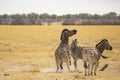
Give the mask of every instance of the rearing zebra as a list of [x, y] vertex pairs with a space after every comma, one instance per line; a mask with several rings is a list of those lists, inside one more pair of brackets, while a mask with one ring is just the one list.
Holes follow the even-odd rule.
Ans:
[[69, 68], [70, 64], [70, 51], [68, 41], [69, 43], [69, 37], [75, 35], [77, 32], [77, 30], [73, 30], [63, 29], [62, 34], [61, 32], [61, 37], [60, 38], [61, 42], [55, 52], [55, 57], [57, 69], [56, 72], [58, 72], [59, 66], [62, 70], [63, 69], [62, 65], [63, 61], [67, 64], [67, 68], [71, 71], [70, 66]]

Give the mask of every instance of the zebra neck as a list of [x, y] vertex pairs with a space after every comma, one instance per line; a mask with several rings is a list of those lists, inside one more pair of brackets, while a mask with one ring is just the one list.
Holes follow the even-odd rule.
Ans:
[[63, 41], [60, 43], [64, 44], [68, 44], [68, 41]]
[[99, 46], [96, 48], [98, 52], [98, 61], [104, 51], [105, 50], [104, 46]]
[[78, 46], [73, 46], [75, 47], [71, 48], [71, 51], [74, 52], [77, 47]]
[[96, 48], [100, 53], [101, 55], [103, 53], [105, 49], [105, 45], [101, 44], [102, 45], [98, 45]]
[[69, 38], [65, 38], [67, 39], [63, 39], [62, 38], [61, 43], [68, 44], [69, 40]]

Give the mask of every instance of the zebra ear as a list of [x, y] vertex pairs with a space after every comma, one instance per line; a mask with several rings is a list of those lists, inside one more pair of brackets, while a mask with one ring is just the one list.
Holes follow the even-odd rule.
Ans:
[[77, 39], [74, 40], [77, 41]]

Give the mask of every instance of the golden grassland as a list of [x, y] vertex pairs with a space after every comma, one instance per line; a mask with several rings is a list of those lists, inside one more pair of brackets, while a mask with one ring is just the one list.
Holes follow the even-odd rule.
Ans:
[[[43, 26], [33, 26], [35, 25], [29, 26], [25, 25], [21, 26], [13, 25], [14, 26], [6, 25], [1, 25], [0, 28], [0, 80], [119, 80], [120, 78], [120, 26], [103, 26], [105, 25], [97, 26], [99, 25], [93, 26], [63, 26], [57, 25], [47, 26], [41, 25]], [[62, 65], [65, 67], [64, 70], [57, 73], [55, 72], [56, 68], [56, 66], [54, 56], [55, 49], [57, 48], [60, 42], [60, 37], [61, 31], [65, 28], [71, 29], [75, 29], [78, 31], [76, 35], [72, 36], [69, 41], [69, 45], [71, 43], [72, 39], [73, 39], [77, 38], [80, 46], [88, 46], [95, 47], [95, 46], [100, 40], [105, 38], [109, 40], [110, 44], [114, 47], [112, 51], [106, 51], [102, 54], [109, 57], [108, 59], [100, 59], [100, 63], [99, 68], [103, 66], [105, 63], [109, 64], [107, 69], [104, 71], [97, 71], [97, 76], [84, 76], [84, 70], [83, 65], [81, 60], [78, 61], [78, 68], [80, 72], [69, 72], [66, 67], [66, 64]], [[71, 67], [73, 71], [74, 70], [73, 63]]]

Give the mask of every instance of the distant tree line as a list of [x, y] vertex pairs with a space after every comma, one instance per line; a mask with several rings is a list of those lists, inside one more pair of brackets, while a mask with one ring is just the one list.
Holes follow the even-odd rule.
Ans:
[[41, 25], [47, 23], [49, 26], [52, 23], [57, 22], [55, 23], [59, 23], [63, 25], [120, 25], [120, 14], [118, 14], [114, 12], [111, 12], [106, 14], [100, 15], [96, 14], [92, 15], [87, 13], [73, 14], [68, 14], [59, 16], [54, 14], [52, 15], [46, 14], [48, 13], [40, 14], [33, 13], [27, 14], [14, 14], [10, 15], [6, 14], [0, 15], [0, 24], [3, 25]]

